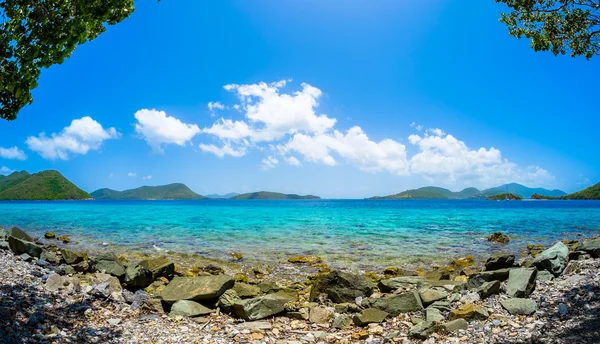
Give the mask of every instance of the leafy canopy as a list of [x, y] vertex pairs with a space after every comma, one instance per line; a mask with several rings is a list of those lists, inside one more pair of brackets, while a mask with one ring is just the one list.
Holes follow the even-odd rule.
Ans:
[[508, 13], [502, 13], [500, 21], [507, 25], [510, 34], [518, 38], [525, 37], [531, 39], [531, 46], [536, 51], [550, 51], [556, 55], [569, 53], [572, 57], [583, 56], [589, 60], [594, 56], [600, 54], [600, 0], [495, 0], [507, 5], [512, 11]]
[[55, 64], [60, 64], [71, 55], [76, 46], [92, 40], [105, 31], [106, 25], [114, 25], [128, 17], [134, 10], [134, 0], [0, 0], [0, 118], [13, 121], [22, 107], [33, 102], [31, 92], [36, 86], [42, 68], [47, 68]]

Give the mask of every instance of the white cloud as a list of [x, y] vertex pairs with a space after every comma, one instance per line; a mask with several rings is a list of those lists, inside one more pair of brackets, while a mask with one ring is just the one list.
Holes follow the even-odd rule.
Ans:
[[221, 139], [231, 140], [235, 141], [253, 136], [253, 132], [245, 121], [234, 121], [227, 119], [221, 119], [216, 122], [209, 128], [205, 128], [201, 131], [208, 134], [213, 135]]
[[15, 171], [5, 166], [1, 166], [3, 167], [0, 167], [0, 174], [3, 175], [8, 175]]
[[443, 136], [445, 134], [444, 131], [438, 128], [430, 128], [427, 130], [427, 134], [432, 135], [439, 136]]
[[150, 175], [142, 177], [143, 180], [148, 180], [153, 178], [151, 177], [153, 176]]
[[292, 156], [289, 156], [284, 158], [284, 160], [289, 164], [293, 166], [301, 166], [301, 163], [296, 157]]
[[143, 109], [135, 112], [135, 118], [139, 122], [135, 124], [135, 129], [137, 133], [141, 134], [145, 141], [157, 152], [163, 152], [163, 145], [168, 144], [174, 144], [183, 146], [193, 138], [196, 134], [200, 133], [199, 127], [194, 124], [187, 124], [182, 122], [178, 119], [168, 115], [163, 111]]
[[0, 147], [0, 156], [1, 158], [10, 159], [22, 160], [26, 160], [27, 157], [23, 151], [18, 148], [19, 147], [13, 146], [15, 147], [8, 148]]
[[279, 161], [278, 159], [272, 156], [268, 156], [262, 160], [262, 164], [261, 168], [264, 170], [275, 168]]
[[60, 133], [54, 133], [49, 137], [42, 133], [36, 137], [32, 136], [27, 138], [26, 143], [30, 149], [40, 154], [43, 158], [53, 160], [58, 159], [65, 160], [69, 159], [71, 155], [76, 154], [85, 155], [88, 151], [99, 149], [104, 141], [110, 139], [118, 138], [120, 135], [115, 128], [104, 129], [99, 123], [88, 116], [79, 119], [73, 120], [69, 126], [64, 128]]
[[216, 109], [220, 110], [224, 110], [225, 108], [225, 107], [222, 103], [218, 102], [209, 102], [208, 104], [208, 108], [211, 112], [212, 111]]
[[135, 177], [137, 174], [134, 172], [129, 172], [128, 175], [128, 177]]
[[225, 144], [221, 147], [218, 147], [212, 144], [200, 144], [199, 146], [201, 150], [211, 153], [215, 155], [220, 158], [228, 155], [234, 157], [240, 157], [244, 156], [246, 152], [244, 148], [237, 149], [237, 150], [233, 148], [230, 144]]

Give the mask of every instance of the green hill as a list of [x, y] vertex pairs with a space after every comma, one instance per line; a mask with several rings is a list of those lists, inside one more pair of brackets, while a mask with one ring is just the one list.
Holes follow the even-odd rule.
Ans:
[[105, 188], [97, 190], [91, 193], [91, 195], [94, 199], [101, 200], [192, 200], [205, 199], [206, 197], [195, 193], [185, 185], [180, 183], [175, 183], [161, 186], [144, 186], [134, 189], [121, 191], [117, 191]]
[[52, 170], [49, 170], [31, 174], [25, 171], [15, 172], [0, 179], [0, 200], [67, 200], [90, 199], [91, 197], [88, 193], [80, 189], [68, 180], [57, 171]]
[[516, 195], [522, 198], [529, 198], [534, 194], [546, 196], [558, 196], [567, 195], [563, 191], [557, 190], [549, 190], [541, 188], [529, 188], [520, 184], [512, 183], [481, 191], [476, 188], [470, 187], [458, 192], [453, 192], [447, 189], [431, 186], [408, 190], [392, 195], [380, 197], [373, 197], [369, 199], [454, 199], [485, 198], [503, 193], [508, 193]]
[[565, 196], [552, 198], [550, 199], [576, 200], [600, 200], [600, 183], [598, 183], [578, 192], [570, 194]]
[[320, 199], [320, 197], [315, 196], [311, 195], [307, 195], [303, 196], [294, 194], [287, 194], [271, 192], [261, 191], [262, 192], [247, 193], [238, 195], [230, 198], [230, 199], [235, 200], [283, 200], [290, 199], [288, 200], [297, 199], [295, 200], [304, 199]]
[[486, 198], [486, 200], [522, 200], [523, 198], [514, 194], [510, 193], [500, 193], [502, 194], [493, 195]]

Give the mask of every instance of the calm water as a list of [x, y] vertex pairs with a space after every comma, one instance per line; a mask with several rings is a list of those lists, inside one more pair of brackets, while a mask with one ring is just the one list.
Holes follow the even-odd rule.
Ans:
[[495, 231], [503, 231], [512, 237], [511, 244], [501, 249], [517, 252], [530, 242], [550, 243], [563, 238], [575, 239], [580, 235], [588, 237], [600, 235], [600, 201], [543, 201], [503, 202], [474, 200], [426, 201], [307, 200], [297, 201], [238, 201], [211, 200], [207, 201], [93, 201], [71, 202], [0, 202], [0, 225], [8, 226], [17, 225], [40, 235], [47, 231], [68, 235], [91, 248], [98, 247], [105, 241], [114, 249], [154, 250], [154, 246], [178, 252], [196, 253], [215, 258], [226, 258], [229, 252], [238, 251], [249, 257], [265, 260], [280, 260], [291, 254], [314, 253], [323, 256], [327, 262], [342, 265], [385, 265], [424, 261], [434, 258], [441, 259], [473, 253], [483, 255], [499, 248], [484, 241], [485, 236]]

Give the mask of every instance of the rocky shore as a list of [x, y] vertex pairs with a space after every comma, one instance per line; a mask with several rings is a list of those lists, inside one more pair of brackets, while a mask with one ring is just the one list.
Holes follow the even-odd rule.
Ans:
[[[519, 260], [512, 254], [498, 253], [483, 261], [466, 256], [427, 270], [410, 271], [397, 267], [364, 274], [332, 270], [317, 256], [290, 257], [289, 262], [317, 272], [305, 278], [280, 280], [269, 278], [269, 272], [258, 270], [233, 274], [215, 265], [182, 268], [164, 257], [148, 257], [140, 261], [132, 261], [107, 251], [92, 256], [68, 246], [68, 238], [61, 238], [61, 247], [52, 243], [56, 236], [48, 232], [44, 244], [15, 227], [0, 233], [0, 343], [339, 343], [597, 343], [600, 333], [600, 239], [559, 242], [550, 247], [528, 246], [529, 255]], [[510, 239], [497, 233], [492, 239], [501, 244]]]

